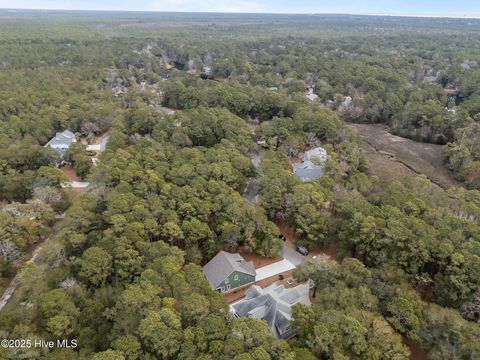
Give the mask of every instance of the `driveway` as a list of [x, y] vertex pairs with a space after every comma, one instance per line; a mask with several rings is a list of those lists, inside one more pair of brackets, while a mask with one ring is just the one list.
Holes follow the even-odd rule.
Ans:
[[65, 184], [62, 184], [62, 187], [67, 187], [69, 186], [73, 188], [87, 188], [90, 184], [89, 182], [73, 181], [70, 182]]
[[289, 245], [285, 244], [283, 246], [283, 251], [282, 255], [284, 258], [286, 260], [293, 264], [295, 266], [296, 266], [307, 260], [310, 256], [304, 256], [288, 246]]
[[95, 144], [93, 144], [87, 145], [86, 150], [88, 151], [92, 151], [101, 152], [105, 151], [108, 140], [109, 142], [110, 135], [107, 133], [106, 132], [100, 139], [99, 138]]
[[285, 259], [280, 261], [279, 261], [269, 265], [256, 269], [256, 276], [255, 281], [259, 281], [279, 274], [293, 269], [296, 267], [292, 263]]
[[308, 256], [304, 256], [284, 244], [283, 247], [283, 251], [282, 256], [285, 258], [282, 260], [256, 269], [256, 281], [258, 281], [280, 274], [293, 269], [310, 257]]

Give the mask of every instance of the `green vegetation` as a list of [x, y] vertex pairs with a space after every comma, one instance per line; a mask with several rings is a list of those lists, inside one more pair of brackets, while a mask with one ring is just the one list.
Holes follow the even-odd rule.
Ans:
[[480, 331], [476, 323], [466, 321], [455, 311], [423, 302], [415, 291], [411, 287], [404, 272], [396, 268], [385, 265], [370, 270], [356, 259], [346, 258], [339, 264], [325, 256], [305, 263], [295, 270], [300, 279], [312, 278], [315, 282], [317, 294], [314, 303], [311, 307], [299, 305], [294, 310], [294, 325], [299, 335], [297, 341], [301, 345], [321, 349], [321, 354], [329, 358], [344, 358], [346, 353], [356, 358], [384, 358], [407, 359], [409, 353], [396, 331], [420, 343], [433, 359], [442, 359], [454, 357], [473, 359], [478, 355], [478, 339]]
[[[231, 359], [238, 360], [349, 359], [408, 359], [412, 343], [424, 350], [430, 359], [479, 359], [480, 265], [479, 120], [480, 22], [472, 20], [410, 19], [371, 17], [197, 14], [51, 13], [24, 12], [14, 15], [0, 11], [0, 269], [3, 281], [12, 277], [35, 242], [49, 234], [56, 216], [66, 213], [51, 239], [43, 245], [34, 263], [24, 265], [14, 297], [0, 312], [0, 330], [4, 339], [78, 339], [78, 349], [3, 349], [0, 358], [77, 359]], [[321, 255], [303, 262], [293, 274], [300, 281], [313, 279], [312, 307], [295, 306], [293, 322], [298, 336], [288, 340], [276, 340], [264, 322], [248, 318], [231, 318], [225, 297], [212, 290], [200, 268], [220, 250], [248, 250], [265, 257], [280, 256], [283, 246], [276, 223], [282, 221], [295, 229], [299, 245], [312, 249], [335, 246], [337, 261]], [[395, 134], [445, 145], [446, 164], [467, 189], [440, 189], [423, 176], [392, 181], [368, 176], [368, 159], [356, 134], [345, 125], [345, 121], [387, 123]], [[54, 166], [60, 162], [57, 152], [43, 146], [55, 133], [68, 129], [89, 140], [109, 130], [110, 139], [96, 166], [92, 166], [82, 144], [72, 145], [63, 160], [72, 163], [78, 176], [90, 180], [91, 188], [70, 202], [64, 173]], [[320, 146], [328, 152], [324, 178], [304, 183], [290, 170], [305, 150]], [[254, 179], [262, 202], [253, 205], [244, 195], [249, 179]], [[310, 88], [320, 97], [312, 102], [305, 95]]]
[[457, 134], [457, 140], [454, 144], [449, 144], [444, 150], [448, 168], [455, 172], [457, 178], [461, 181], [465, 181], [470, 188], [480, 189], [480, 126], [478, 122], [470, 124], [467, 128], [458, 129]]

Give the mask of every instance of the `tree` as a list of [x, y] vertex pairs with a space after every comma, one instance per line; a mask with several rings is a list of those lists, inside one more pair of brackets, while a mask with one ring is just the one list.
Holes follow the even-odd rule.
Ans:
[[324, 255], [318, 255], [315, 259], [311, 258], [304, 262], [294, 269], [293, 275], [300, 281], [305, 281], [312, 280], [314, 283], [314, 291], [312, 296], [315, 297], [317, 289], [332, 286], [336, 283], [338, 274], [339, 266], [337, 262]]
[[122, 283], [126, 283], [130, 282], [133, 278], [137, 276], [141, 273], [142, 267], [143, 257], [134, 249], [126, 249], [120, 246], [114, 249], [113, 254], [113, 265], [115, 277]]
[[46, 186], [42, 187], [38, 187], [34, 189], [34, 198], [39, 200], [46, 204], [51, 205], [53, 209], [60, 212], [66, 210], [70, 204], [65, 194], [61, 189], [50, 186]]
[[143, 354], [140, 343], [136, 337], [130, 334], [119, 337], [112, 342], [112, 347], [116, 350], [122, 353], [126, 360], [137, 360], [142, 358]]
[[182, 317], [184, 323], [189, 324], [195, 324], [209, 314], [209, 308], [210, 304], [207, 298], [204, 296], [195, 292], [192, 292], [183, 299], [180, 303], [179, 311]]
[[92, 166], [92, 161], [87, 155], [83, 154], [79, 154], [75, 156], [74, 165], [75, 170], [77, 175], [78, 176], [82, 179], [84, 179], [88, 174]]
[[121, 334], [128, 334], [134, 332], [138, 327], [141, 321], [150, 311], [160, 309], [162, 302], [160, 295], [166, 296], [167, 285], [165, 279], [159, 276], [159, 274], [149, 268], [142, 273], [139, 283], [127, 285], [124, 291], [120, 294], [113, 310], [112, 315], [115, 319], [114, 329]]
[[63, 315], [56, 315], [49, 319], [46, 326], [48, 331], [56, 337], [60, 338], [65, 337], [69, 335], [75, 331], [75, 324], [72, 319], [67, 316]]
[[109, 349], [109, 350], [104, 351], [96, 354], [92, 357], [92, 360], [124, 360], [126, 359], [125, 355], [124, 357], [120, 351], [118, 351]]
[[56, 289], [50, 291], [42, 297], [41, 301], [39, 304], [40, 310], [47, 330], [56, 337], [64, 337], [72, 335], [77, 329], [78, 319], [80, 312], [69, 295], [63, 289]]
[[254, 248], [256, 253], [261, 255], [265, 257], [273, 257], [277, 256], [281, 254], [283, 249], [283, 243], [280, 237], [280, 232], [277, 226], [272, 222], [266, 221], [261, 228], [256, 230], [254, 234], [255, 238]]
[[480, 290], [477, 290], [468, 301], [463, 304], [462, 308], [462, 312], [466, 318], [478, 322], [480, 319]]
[[477, 339], [480, 335], [480, 331], [477, 324], [464, 320], [455, 310], [444, 308], [434, 304], [430, 304], [426, 310], [421, 329], [419, 333], [421, 341], [427, 349], [432, 358], [439, 359], [455, 356], [463, 358], [474, 358], [480, 356], [480, 350]]
[[179, 351], [182, 340], [182, 331], [180, 318], [174, 311], [168, 308], [164, 308], [157, 312], [151, 312], [146, 318], [141, 321], [139, 328], [139, 334], [148, 350], [154, 354], [168, 359], [173, 357]]
[[274, 339], [272, 334], [270, 330], [266, 325], [264, 321], [256, 319], [244, 318], [235, 318], [233, 321], [232, 336], [239, 338], [243, 342], [244, 350], [247, 351], [259, 346], [268, 346], [267, 344]]
[[409, 336], [409, 338], [416, 338], [419, 331], [420, 321], [417, 316], [415, 309], [412, 307], [415, 305], [404, 298], [395, 299], [387, 305], [387, 311], [392, 315], [386, 319], [390, 320], [389, 321], [396, 329]]
[[88, 284], [95, 287], [103, 285], [112, 272], [112, 256], [108, 252], [101, 248], [97, 247], [89, 247], [83, 254], [79, 262], [80, 269], [79, 276]]
[[43, 166], [38, 169], [37, 174], [37, 187], [47, 187], [60, 188], [62, 184], [66, 183], [70, 180], [66, 176], [60, 169], [56, 168], [49, 167]]

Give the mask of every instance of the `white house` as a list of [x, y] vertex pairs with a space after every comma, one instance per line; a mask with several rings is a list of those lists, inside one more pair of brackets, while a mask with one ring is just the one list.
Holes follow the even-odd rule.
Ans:
[[50, 147], [56, 150], [63, 157], [67, 151], [71, 144], [77, 142], [76, 137], [74, 133], [68, 130], [66, 130], [60, 133], [57, 132], [55, 136], [44, 146], [46, 147]]

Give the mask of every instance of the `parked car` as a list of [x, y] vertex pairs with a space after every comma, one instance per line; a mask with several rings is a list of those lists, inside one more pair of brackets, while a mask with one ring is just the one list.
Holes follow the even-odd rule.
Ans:
[[283, 241], [286, 241], [286, 237], [282, 234], [278, 237]]
[[308, 250], [304, 247], [300, 246], [298, 246], [296, 247], [296, 251], [297, 251], [301, 254], [305, 256], [309, 255], [308, 254]]

